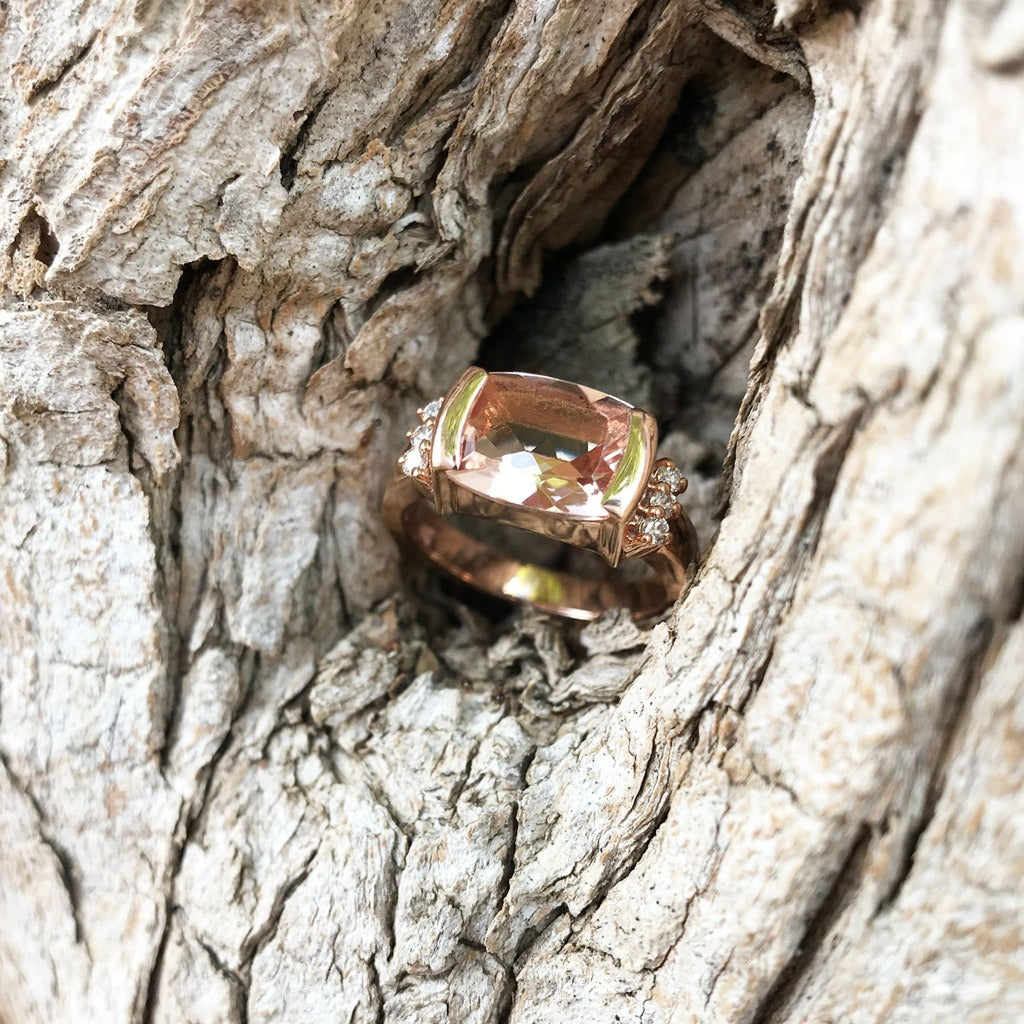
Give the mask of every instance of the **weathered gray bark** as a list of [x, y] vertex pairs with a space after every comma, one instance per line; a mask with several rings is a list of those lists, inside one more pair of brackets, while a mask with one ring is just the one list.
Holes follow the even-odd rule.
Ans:
[[[873, 0], [851, 7], [645, 0], [260, 5], [25, 1], [4, 13], [0, 190], [0, 482], [0, 1022], [558, 1022], [1018, 1022], [1024, 1012], [1024, 627], [1020, 621], [1024, 576], [1024, 30], [1019, 7], [986, 0]], [[616, 614], [583, 629], [517, 614], [495, 624], [404, 566], [379, 520], [379, 496], [415, 404], [441, 391], [482, 348], [485, 361], [583, 379], [653, 407], [669, 428], [666, 449], [693, 470], [692, 509], [708, 550], [699, 578], [665, 622], [644, 633]]]

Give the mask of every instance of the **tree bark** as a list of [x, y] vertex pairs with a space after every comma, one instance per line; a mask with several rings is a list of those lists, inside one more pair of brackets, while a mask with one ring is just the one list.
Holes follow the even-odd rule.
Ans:
[[[0, 378], [0, 1023], [397, 1022], [1017, 1023], [1024, 1014], [1024, 624], [1024, 153], [1024, 29], [1018, 7], [990, 0], [870, 0], [860, 5], [672, 0], [275, 4], [21, 0], [3, 13]], [[661, 624], [642, 631], [619, 613], [582, 628], [457, 597], [402, 556], [380, 523], [379, 501], [413, 411], [475, 359], [589, 382], [654, 409], [665, 428], [665, 450], [691, 471], [691, 509], [707, 550], [698, 578]]]

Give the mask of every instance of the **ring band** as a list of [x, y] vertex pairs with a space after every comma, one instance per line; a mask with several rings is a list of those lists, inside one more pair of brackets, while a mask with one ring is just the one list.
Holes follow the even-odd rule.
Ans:
[[[423, 407], [384, 499], [384, 517], [392, 532], [456, 578], [490, 594], [573, 619], [590, 620], [613, 608], [627, 607], [638, 620], [658, 613], [677, 598], [697, 562], [697, 544], [693, 527], [678, 501], [687, 480], [669, 460], [656, 458], [657, 426], [650, 414], [594, 389], [549, 377], [520, 373], [492, 373], [470, 366], [444, 397]], [[632, 560], [643, 560], [650, 568], [646, 578], [635, 578], [619, 569], [596, 580], [512, 557], [460, 530], [450, 518], [458, 513], [479, 516], [599, 553], [612, 569]]]

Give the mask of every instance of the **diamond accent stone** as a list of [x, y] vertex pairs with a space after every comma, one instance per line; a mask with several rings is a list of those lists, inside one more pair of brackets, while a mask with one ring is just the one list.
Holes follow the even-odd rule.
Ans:
[[670, 464], [663, 464], [656, 469], [654, 475], [654, 479], [661, 483], [667, 484], [673, 492], [679, 491], [682, 487], [685, 476], [678, 468]]
[[417, 446], [428, 443], [432, 440], [434, 429], [434, 423], [432, 420], [423, 423], [412, 432], [410, 440], [413, 446]]
[[622, 462], [629, 439], [632, 407], [603, 393], [579, 385], [550, 378], [529, 378], [519, 374], [491, 373], [476, 396], [462, 428], [453, 479], [467, 489], [498, 500], [557, 513], [596, 520], [610, 517], [604, 499]]
[[668, 521], [664, 519], [647, 519], [642, 521], [640, 525], [641, 531], [650, 541], [657, 544], [661, 544], [668, 538], [670, 529]]
[[426, 467], [423, 455], [418, 447], [412, 447], [405, 452], [401, 457], [399, 461], [402, 472], [409, 476], [415, 477], [419, 475]]
[[649, 507], [653, 507], [662, 508], [668, 510], [673, 508], [675, 504], [675, 500], [672, 496], [659, 491], [655, 490], [648, 493], [645, 499], [645, 504]]
[[425, 421], [435, 419], [441, 410], [441, 399], [435, 399], [431, 401], [419, 411], [420, 418]]

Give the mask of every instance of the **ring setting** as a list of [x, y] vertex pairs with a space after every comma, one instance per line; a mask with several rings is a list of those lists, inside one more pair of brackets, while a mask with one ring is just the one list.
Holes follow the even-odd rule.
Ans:
[[[443, 397], [418, 410], [419, 423], [407, 434], [409, 446], [399, 459], [398, 472], [385, 497], [385, 515], [393, 531], [458, 578], [491, 593], [576, 619], [592, 619], [610, 607], [625, 606], [639, 619], [658, 612], [678, 595], [696, 561], [696, 537], [679, 501], [687, 480], [670, 460], [656, 458], [657, 426], [650, 414], [608, 394], [578, 384], [533, 374], [493, 373], [470, 366]], [[515, 560], [459, 531], [450, 521], [458, 513], [479, 516], [598, 552], [610, 568], [630, 558], [644, 559], [654, 571], [654, 580], [590, 580]]]

